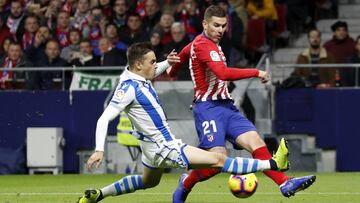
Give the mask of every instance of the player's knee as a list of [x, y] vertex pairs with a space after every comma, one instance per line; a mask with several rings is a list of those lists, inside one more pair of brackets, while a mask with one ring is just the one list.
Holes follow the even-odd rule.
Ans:
[[224, 154], [218, 153], [216, 153], [214, 154], [216, 161], [214, 165], [214, 167], [220, 168], [223, 167], [226, 159], [226, 156]]
[[266, 145], [262, 138], [260, 136], [256, 131], [249, 131], [239, 136], [236, 141], [237, 144], [243, 147], [250, 152], [252, 152], [258, 148]]

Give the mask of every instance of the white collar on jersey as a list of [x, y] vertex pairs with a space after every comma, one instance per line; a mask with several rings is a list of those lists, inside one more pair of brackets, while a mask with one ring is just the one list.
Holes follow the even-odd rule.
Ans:
[[125, 69], [124, 73], [126, 74], [128, 78], [137, 80], [142, 82], [146, 82], [144, 83], [148, 82], [145, 78], [128, 70], [129, 66], [128, 65]]

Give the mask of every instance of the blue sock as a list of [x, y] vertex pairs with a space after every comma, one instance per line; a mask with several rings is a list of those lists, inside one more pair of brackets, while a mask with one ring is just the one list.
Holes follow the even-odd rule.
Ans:
[[118, 181], [105, 187], [102, 189], [101, 190], [104, 197], [110, 196], [123, 195], [121, 194], [131, 193], [139, 189], [144, 189], [143, 187], [142, 180], [142, 176], [140, 175], [130, 175], [122, 178]]

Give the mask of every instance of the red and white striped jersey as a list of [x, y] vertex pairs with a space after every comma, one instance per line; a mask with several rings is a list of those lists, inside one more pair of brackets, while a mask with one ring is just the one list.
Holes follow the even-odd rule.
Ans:
[[227, 81], [231, 81], [245, 78], [258, 77], [259, 71], [253, 68], [247, 69], [243, 69], [227, 67], [226, 63], [226, 59], [222, 51], [220, 46], [208, 38], [207, 38], [204, 33], [199, 35], [180, 52], [179, 54], [181, 62], [173, 66], [169, 73], [170, 76], [176, 76], [176, 74], [181, 67], [181, 64], [189, 59], [189, 66], [190, 72], [194, 86], [194, 101], [204, 101], [219, 100], [232, 99], [227, 86]]

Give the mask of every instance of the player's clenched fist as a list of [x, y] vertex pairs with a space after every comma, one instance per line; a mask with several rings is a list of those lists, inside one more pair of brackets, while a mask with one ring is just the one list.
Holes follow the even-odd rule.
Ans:
[[260, 70], [259, 71], [259, 75], [258, 76], [261, 80], [262, 83], [265, 83], [269, 81], [269, 76], [268, 72]]

